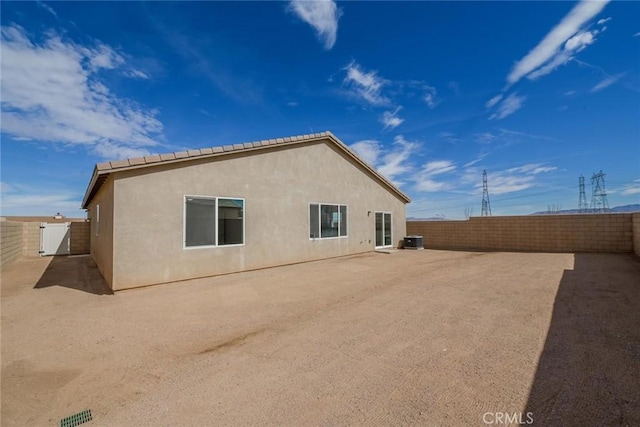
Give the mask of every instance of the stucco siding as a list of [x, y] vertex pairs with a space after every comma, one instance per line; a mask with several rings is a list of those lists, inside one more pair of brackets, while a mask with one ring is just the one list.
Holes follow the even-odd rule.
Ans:
[[[375, 211], [390, 211], [393, 215], [393, 245], [397, 246], [406, 233], [405, 205], [398, 195], [379, 183], [371, 174], [347, 159], [343, 153], [327, 143], [319, 142], [293, 147], [279, 147], [253, 155], [246, 153], [232, 154], [221, 159], [197, 160], [192, 162], [114, 173], [113, 189], [114, 199], [113, 286], [115, 290], [185, 279], [233, 272], [371, 251], [375, 243]], [[245, 246], [184, 249], [184, 195], [245, 198]], [[348, 206], [348, 238], [309, 240], [309, 202], [344, 204]]]
[[[91, 254], [104, 278], [109, 285], [113, 287], [113, 266], [114, 250], [113, 239], [114, 235], [113, 230], [114, 218], [113, 214], [114, 194], [114, 186], [113, 179], [111, 176], [102, 186], [94, 198], [89, 206], [90, 230], [89, 244], [91, 249]], [[96, 208], [99, 205], [99, 218]]]

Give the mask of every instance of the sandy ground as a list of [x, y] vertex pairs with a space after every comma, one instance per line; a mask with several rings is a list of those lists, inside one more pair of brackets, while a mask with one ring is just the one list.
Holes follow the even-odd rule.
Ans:
[[122, 426], [127, 425], [504, 425], [533, 420], [536, 425], [640, 425], [640, 260], [630, 255], [586, 254], [471, 253], [424, 250], [399, 252], [389, 255], [375, 253], [151, 287], [109, 295], [89, 257], [20, 260], [1, 273], [1, 425], [57, 425], [63, 417], [91, 408], [94, 420], [84, 425]]

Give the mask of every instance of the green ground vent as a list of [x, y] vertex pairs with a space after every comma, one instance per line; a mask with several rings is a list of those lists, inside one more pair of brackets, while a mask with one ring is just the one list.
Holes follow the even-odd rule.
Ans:
[[74, 427], [84, 423], [92, 420], [92, 415], [90, 410], [85, 410], [81, 412], [62, 419], [60, 422], [60, 427]]

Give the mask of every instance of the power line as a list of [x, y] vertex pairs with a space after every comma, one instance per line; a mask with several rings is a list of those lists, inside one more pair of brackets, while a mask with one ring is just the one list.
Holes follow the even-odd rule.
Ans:
[[609, 206], [606, 192], [605, 187], [605, 183], [604, 178], [606, 175], [600, 170], [599, 174], [594, 173], [591, 179], [592, 187], [592, 191], [591, 210], [593, 213], [602, 212], [606, 212], [609, 210]]
[[484, 169], [483, 174], [483, 194], [482, 203], [481, 216], [491, 216], [491, 209], [488, 190], [487, 172]]
[[588, 205], [586, 200], [584, 176], [580, 174], [579, 181], [579, 198], [578, 209], [579, 213], [587, 213], [588, 211]]

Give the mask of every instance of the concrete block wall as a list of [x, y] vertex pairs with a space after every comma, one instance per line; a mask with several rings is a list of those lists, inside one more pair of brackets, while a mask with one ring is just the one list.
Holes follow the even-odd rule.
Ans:
[[634, 233], [632, 215], [639, 215], [636, 221], [640, 221], [640, 214], [614, 214], [552, 215], [537, 216], [473, 217], [465, 221], [407, 221], [407, 235], [422, 235], [424, 239], [424, 247], [434, 249], [506, 251], [555, 252], [632, 252], [634, 248]]
[[640, 258], [640, 213], [632, 213], [633, 235], [633, 246], [635, 254]]
[[22, 255], [22, 244], [23, 228], [21, 223], [4, 221], [0, 221], [0, 270], [3, 269]]
[[[0, 221], [0, 228], [1, 232], [0, 239], [1, 248], [0, 253], [0, 269], [3, 269], [11, 263], [21, 257], [40, 257], [40, 222], [30, 221], [32, 222]], [[88, 254], [90, 250], [90, 222], [70, 222], [70, 251], [71, 255]]]
[[23, 222], [23, 243], [22, 241], [23, 247], [22, 256], [27, 257], [36, 257], [40, 256], [39, 252], [40, 248], [40, 222]]
[[70, 222], [70, 251], [71, 255], [88, 254], [90, 251], [90, 222]]

